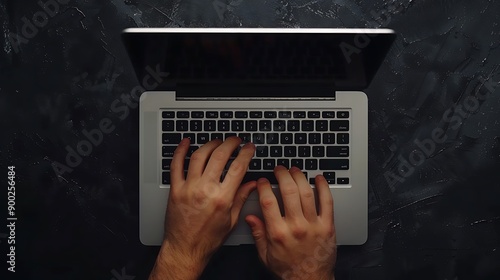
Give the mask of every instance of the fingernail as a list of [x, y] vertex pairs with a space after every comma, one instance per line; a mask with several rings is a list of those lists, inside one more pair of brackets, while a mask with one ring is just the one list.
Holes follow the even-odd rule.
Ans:
[[258, 178], [258, 183], [263, 184], [263, 183], [267, 183], [269, 181], [265, 178], [260, 178], [259, 180]]

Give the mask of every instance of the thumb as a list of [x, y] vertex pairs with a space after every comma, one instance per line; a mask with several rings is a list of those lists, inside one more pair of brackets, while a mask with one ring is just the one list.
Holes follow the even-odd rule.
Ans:
[[254, 238], [257, 250], [258, 250], [259, 256], [264, 263], [266, 263], [266, 259], [265, 257], [267, 253], [267, 238], [266, 229], [264, 224], [259, 218], [254, 215], [250, 215], [246, 216], [245, 220], [250, 227], [251, 229], [253, 238]]

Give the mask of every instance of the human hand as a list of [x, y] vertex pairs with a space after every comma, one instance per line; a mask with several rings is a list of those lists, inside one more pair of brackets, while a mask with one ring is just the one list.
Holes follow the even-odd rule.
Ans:
[[257, 185], [264, 221], [253, 215], [247, 215], [246, 221], [252, 229], [252, 232], [260, 258], [269, 269], [282, 279], [299, 280], [334, 280], [334, 267], [336, 260], [336, 237], [333, 219], [333, 200], [328, 184], [323, 176], [318, 175], [315, 179], [319, 203], [319, 215], [316, 209], [316, 205], [313, 190], [301, 170], [295, 167], [289, 170], [279, 165], [274, 171], [283, 200], [285, 216], [281, 216], [277, 200], [267, 179], [259, 179]]
[[223, 144], [221, 140], [210, 141], [192, 154], [186, 179], [184, 176], [184, 162], [189, 146], [189, 139], [182, 140], [174, 154], [171, 166], [171, 186], [165, 221], [165, 232], [164, 241], [152, 275], [150, 279], [163, 279], [158, 276], [163, 275], [164, 279], [196, 279], [202, 272], [211, 255], [218, 249], [235, 226], [244, 203], [251, 192], [257, 186], [255, 181], [249, 182], [240, 187], [241, 182], [248, 168], [249, 163], [255, 152], [255, 147], [251, 142], [244, 145], [228, 170], [223, 182], [219, 182], [225, 166], [234, 150], [241, 144], [241, 139], [236, 137], [229, 137]]

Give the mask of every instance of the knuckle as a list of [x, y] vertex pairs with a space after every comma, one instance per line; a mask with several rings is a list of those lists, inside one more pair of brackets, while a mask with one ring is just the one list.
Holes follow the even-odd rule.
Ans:
[[234, 160], [231, 164], [228, 172], [231, 172], [232, 174], [237, 173], [239, 173], [243, 171], [244, 170], [244, 166], [240, 161], [236, 160]]
[[218, 161], [222, 161], [226, 159], [226, 153], [224, 151], [220, 150], [216, 149], [218, 150], [216, 150], [212, 153], [211, 158]]
[[191, 161], [198, 161], [203, 159], [204, 158], [203, 154], [199, 151], [195, 151], [191, 156]]
[[303, 191], [302, 196], [305, 199], [313, 199], [314, 197], [314, 191], [313, 193], [312, 189], [307, 190]]
[[274, 230], [270, 235], [270, 237], [273, 242], [281, 244], [285, 243], [286, 239], [286, 235], [284, 231], [277, 229], [279, 230]]
[[262, 198], [260, 202], [263, 209], [265, 210], [269, 210], [274, 207], [275, 203], [275, 201], [273, 199], [269, 198]]
[[225, 199], [222, 197], [216, 197], [218, 198], [214, 198], [212, 204], [213, 202], [214, 209], [218, 211], [223, 210], [227, 210], [225, 209], [229, 208], [229, 204], [226, 199]]
[[308, 232], [307, 228], [301, 223], [299, 223], [297, 224], [291, 228], [291, 233], [293, 237], [299, 240], [301, 240], [305, 238], [307, 236]]

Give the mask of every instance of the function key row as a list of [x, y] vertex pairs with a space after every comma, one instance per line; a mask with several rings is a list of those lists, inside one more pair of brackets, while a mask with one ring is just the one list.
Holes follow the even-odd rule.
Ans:
[[250, 119], [259, 118], [322, 118], [330, 119], [335, 118], [345, 119], [349, 118], [349, 111], [307, 111], [309, 112], [303, 111], [163, 111], [161, 116], [165, 119], [171, 119], [176, 118], [180, 119], [189, 118], [197, 119], [208, 118], [232, 118], [243, 119], [252, 118]]

